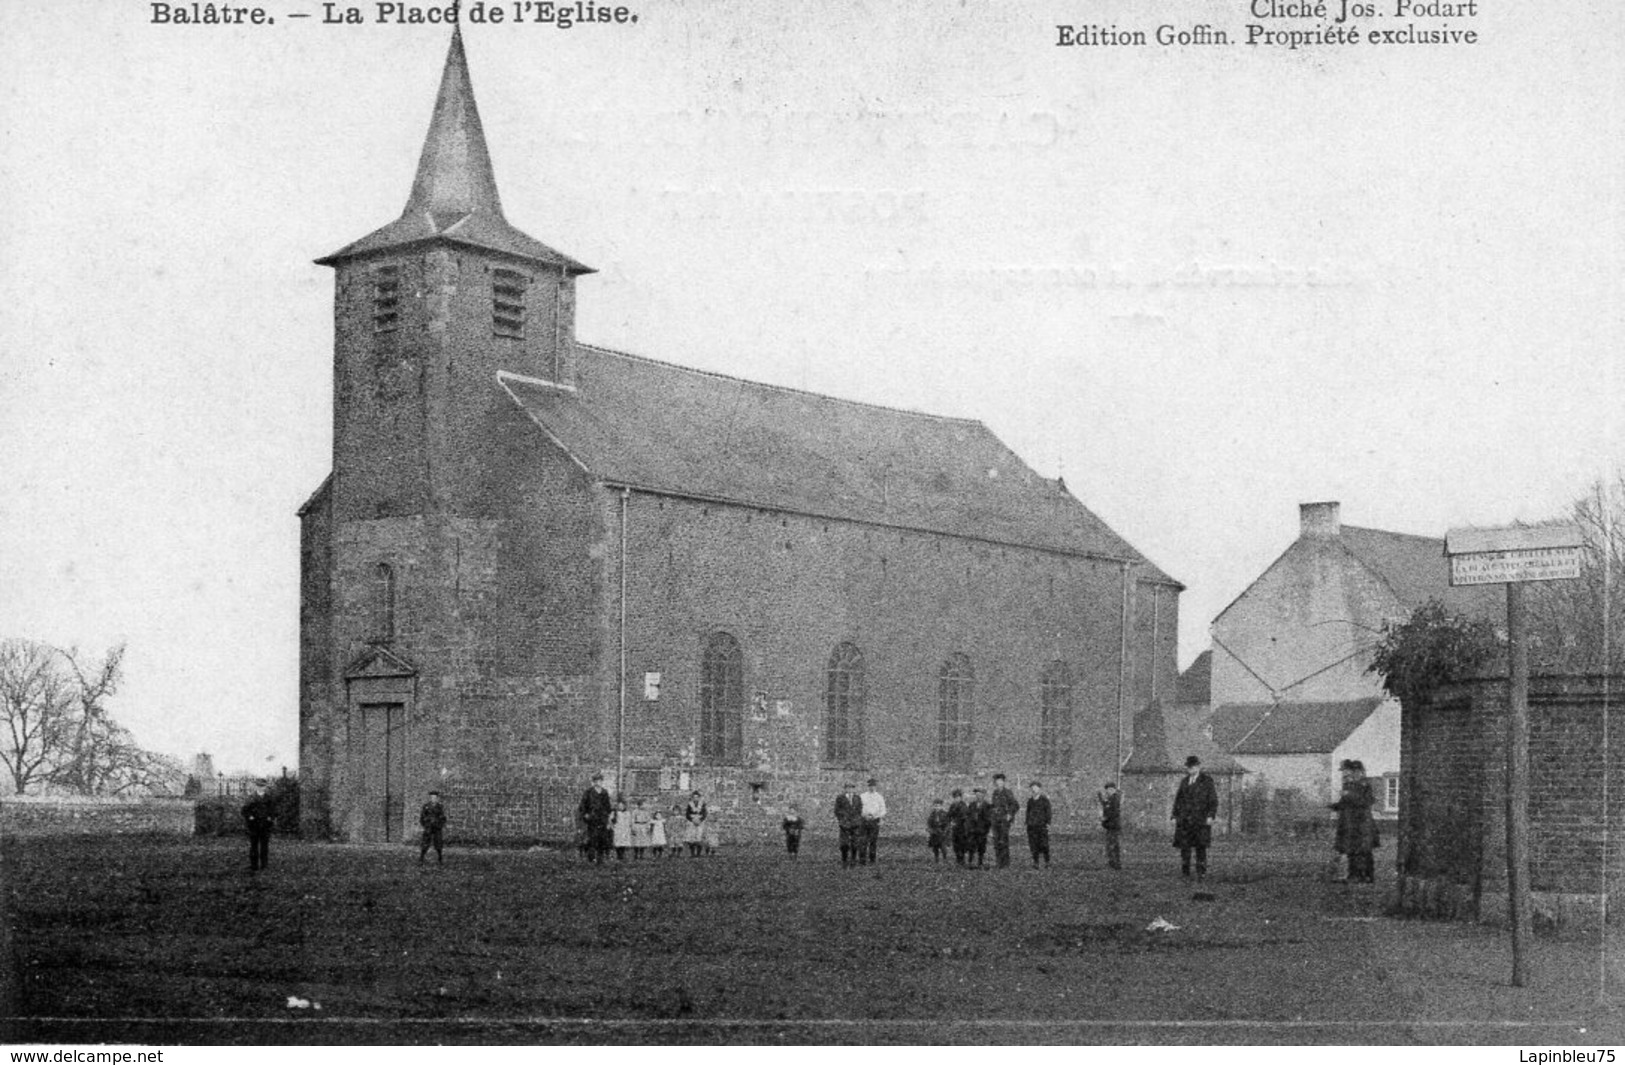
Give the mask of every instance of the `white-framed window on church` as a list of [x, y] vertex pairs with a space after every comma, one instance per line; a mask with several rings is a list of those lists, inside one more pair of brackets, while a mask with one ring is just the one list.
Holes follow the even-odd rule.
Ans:
[[708, 638], [702, 658], [700, 696], [700, 754], [704, 761], [727, 764], [737, 764], [742, 761], [742, 727], [744, 704], [742, 653], [737, 641], [726, 632], [716, 632]]
[[1065, 662], [1055, 661], [1045, 668], [1041, 678], [1039, 734], [1040, 762], [1043, 768], [1050, 771], [1067, 771], [1071, 768], [1073, 723], [1073, 698], [1071, 673]]
[[975, 680], [970, 658], [961, 653], [955, 653], [944, 662], [939, 671], [939, 702], [937, 759], [940, 767], [968, 773], [972, 762], [972, 714]]
[[373, 302], [372, 313], [374, 334], [392, 333], [398, 329], [400, 320], [401, 273], [399, 264], [387, 263], [374, 266], [371, 272]]
[[523, 339], [524, 335], [526, 289], [530, 280], [524, 273], [496, 267], [492, 272], [492, 298], [493, 332], [498, 336]]
[[395, 604], [396, 588], [395, 577], [392, 567], [386, 563], [380, 563], [375, 567], [372, 593], [371, 641], [377, 643], [387, 643], [395, 637]]
[[826, 671], [825, 759], [827, 763], [844, 766], [855, 766], [863, 763], [863, 722], [865, 701], [864, 662], [862, 654], [853, 643], [841, 643], [835, 648], [828, 661]]

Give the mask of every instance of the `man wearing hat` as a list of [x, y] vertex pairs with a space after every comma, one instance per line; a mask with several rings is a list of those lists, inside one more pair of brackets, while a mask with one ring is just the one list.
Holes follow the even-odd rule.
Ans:
[[886, 814], [886, 802], [879, 789], [878, 780], [873, 777], [868, 779], [868, 789], [861, 795], [862, 815], [862, 833], [858, 864], [875, 863], [877, 859], [877, 849], [881, 820]]
[[1200, 769], [1201, 763], [1197, 756], [1191, 755], [1186, 760], [1187, 775], [1179, 784], [1174, 801], [1171, 818], [1175, 825], [1173, 845], [1180, 850], [1183, 877], [1189, 878], [1191, 874], [1191, 858], [1193, 849], [1196, 857], [1196, 876], [1199, 881], [1205, 878], [1208, 848], [1211, 842], [1212, 826], [1218, 810], [1217, 788], [1211, 778]]
[[1010, 863], [1010, 833], [1012, 824], [1021, 810], [1020, 802], [1008, 786], [1005, 774], [997, 772], [993, 778], [994, 786], [990, 800], [991, 828], [997, 867], [1008, 867]]
[[431, 790], [428, 795], [428, 800], [423, 806], [420, 812], [420, 863], [424, 861], [431, 846], [435, 850], [438, 862], [443, 862], [443, 830], [447, 820], [440, 793], [436, 790]]
[[591, 785], [584, 794], [578, 808], [587, 837], [587, 855], [590, 861], [602, 863], [612, 845], [610, 822], [612, 806], [610, 797], [603, 785], [604, 776], [603, 772], [596, 772], [593, 776]]
[[863, 843], [863, 805], [853, 783], [848, 781], [835, 802], [834, 812], [838, 825], [842, 867], [859, 864], [859, 858]]

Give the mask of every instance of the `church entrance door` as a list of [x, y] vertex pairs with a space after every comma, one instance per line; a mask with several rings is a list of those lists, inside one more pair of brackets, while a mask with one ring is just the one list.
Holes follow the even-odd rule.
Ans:
[[365, 842], [397, 842], [402, 839], [405, 801], [404, 784], [405, 709], [402, 703], [369, 703], [360, 705], [362, 739], [360, 792], [361, 834]]

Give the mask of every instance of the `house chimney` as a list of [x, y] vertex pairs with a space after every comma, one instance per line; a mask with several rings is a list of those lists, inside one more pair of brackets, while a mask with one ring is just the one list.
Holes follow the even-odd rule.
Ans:
[[1340, 504], [1336, 501], [1304, 503], [1300, 504], [1300, 538], [1328, 539], [1338, 537], [1340, 532]]

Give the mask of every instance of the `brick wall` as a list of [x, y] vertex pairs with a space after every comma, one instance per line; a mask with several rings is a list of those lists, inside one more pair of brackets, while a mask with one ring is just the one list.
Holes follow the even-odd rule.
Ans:
[[[635, 493], [627, 500], [627, 764], [684, 769], [708, 792], [727, 836], [771, 836], [786, 802], [800, 804], [811, 836], [835, 832], [829, 807], [844, 780], [881, 777], [895, 831], [921, 832], [932, 800], [1003, 769], [1023, 791], [1029, 779], [1043, 779], [1056, 810], [1058, 831], [1086, 830], [1094, 821], [1093, 793], [1100, 781], [1115, 776], [1122, 570], [1112, 563], [757, 509]], [[706, 639], [718, 630], [735, 637], [744, 653], [744, 758], [736, 765], [707, 764], [699, 750], [700, 666]], [[863, 760], [851, 767], [826, 761], [823, 730], [827, 663], [837, 644], [855, 644], [863, 654], [866, 701]], [[954, 652], [968, 655], [975, 673], [972, 767], [967, 774], [937, 767], [939, 668]], [[1164, 587], [1156, 610], [1135, 608], [1130, 683], [1144, 690], [1173, 684], [1177, 595]], [[1045, 769], [1039, 750], [1040, 677], [1053, 661], [1067, 662], [1074, 680], [1071, 770]], [[645, 675], [660, 674], [659, 699], [644, 699]], [[618, 523], [619, 497], [608, 497], [605, 524]]]
[[[1504, 793], [1506, 686], [1500, 679], [1449, 686], [1422, 707], [1405, 707], [1402, 718], [1402, 759], [1399, 864], [1402, 908], [1415, 912], [1494, 919], [1504, 913], [1506, 891]], [[1600, 901], [1605, 873], [1611, 886], [1625, 865], [1625, 751], [1612, 744], [1605, 755], [1602, 743], [1604, 698], [1601, 677], [1533, 677], [1529, 698], [1531, 886], [1538, 907], [1552, 920], [1594, 913]], [[1615, 677], [1610, 684], [1616, 701], [1623, 682]]]
[[0, 834], [22, 836], [65, 835], [131, 835], [154, 834], [181, 836], [193, 836], [195, 824], [194, 802], [187, 800], [150, 799], [136, 800], [85, 797], [11, 796], [0, 800]]

